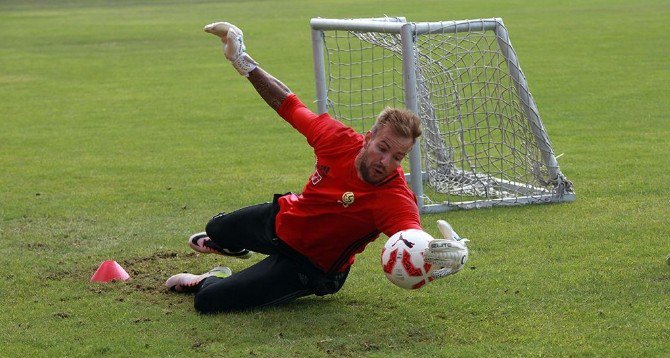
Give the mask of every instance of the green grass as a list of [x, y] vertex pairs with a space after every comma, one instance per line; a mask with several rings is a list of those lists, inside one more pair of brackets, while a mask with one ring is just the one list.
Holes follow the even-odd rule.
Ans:
[[[667, 29], [670, 7], [666, 1], [423, 1], [421, 6], [405, 1], [210, 1], [9, 1], [0, 2], [0, 290], [3, 308], [0, 318], [0, 356], [169, 356], [202, 355], [247, 356], [667, 356], [670, 352], [670, 267], [664, 261], [670, 250], [670, 182], [669, 53]], [[245, 313], [205, 316], [195, 313], [190, 296], [166, 293], [162, 282], [176, 271], [203, 271], [222, 263], [239, 270], [250, 262], [192, 254], [183, 240], [216, 213], [268, 200], [274, 192], [299, 191], [310, 173], [314, 157], [303, 139], [273, 113], [223, 59], [214, 39], [200, 30], [205, 23], [224, 18], [242, 27], [250, 53], [308, 103], [314, 97], [309, 26], [310, 17], [367, 17], [384, 15], [401, 15], [415, 21], [493, 17], [503, 17], [555, 149], [563, 171], [574, 183], [578, 197], [575, 203], [466, 211], [422, 216], [426, 229], [436, 235], [436, 219], [447, 218], [462, 235], [471, 238], [471, 260], [466, 271], [413, 292], [393, 288], [384, 277], [378, 263], [383, 237], [359, 256], [344, 290], [334, 296], [303, 299], [283, 307]], [[116, 259], [133, 277], [129, 282], [105, 284], [89, 283], [93, 271], [105, 259]]]

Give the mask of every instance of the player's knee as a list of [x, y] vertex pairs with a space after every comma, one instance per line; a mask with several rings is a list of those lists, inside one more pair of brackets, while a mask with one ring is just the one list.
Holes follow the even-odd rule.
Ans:
[[220, 213], [209, 220], [205, 228], [207, 235], [213, 240], [220, 238], [222, 233], [222, 224], [223, 220], [226, 215], [225, 213]]
[[194, 308], [199, 312], [205, 314], [215, 313], [225, 311], [225, 307], [222, 307], [221, 302], [216, 302], [218, 301], [205, 292], [201, 291], [195, 295], [194, 300]]
[[196, 311], [203, 314], [207, 314], [231, 312], [241, 311], [250, 308], [246, 304], [239, 302], [231, 297], [222, 298], [220, 295], [213, 296], [201, 291], [195, 295], [194, 302], [194, 307]]

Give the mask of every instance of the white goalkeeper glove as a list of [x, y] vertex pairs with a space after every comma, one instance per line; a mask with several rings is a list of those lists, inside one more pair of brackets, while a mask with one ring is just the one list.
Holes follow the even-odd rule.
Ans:
[[234, 68], [242, 75], [248, 77], [250, 72], [255, 69], [259, 65], [246, 53], [246, 49], [243, 40], [243, 34], [241, 30], [234, 25], [227, 22], [217, 22], [206, 25], [203, 31], [216, 35], [220, 37], [223, 44], [223, 51], [226, 58], [231, 61]]
[[436, 239], [431, 241], [424, 253], [424, 261], [441, 268], [432, 272], [432, 277], [436, 279], [444, 277], [456, 273], [462, 269], [467, 261], [468, 257], [468, 249], [466, 244], [469, 240], [460, 238], [446, 221], [442, 220], [437, 221], [438, 228], [444, 239]]

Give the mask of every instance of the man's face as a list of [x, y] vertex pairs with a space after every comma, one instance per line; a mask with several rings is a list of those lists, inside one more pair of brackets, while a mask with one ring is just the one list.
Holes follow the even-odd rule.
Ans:
[[374, 135], [370, 132], [366, 133], [365, 137], [364, 146], [357, 158], [357, 170], [361, 179], [370, 184], [379, 184], [396, 170], [400, 166], [403, 159], [411, 149], [414, 141], [410, 138], [406, 138], [398, 135], [390, 128], [382, 125]]

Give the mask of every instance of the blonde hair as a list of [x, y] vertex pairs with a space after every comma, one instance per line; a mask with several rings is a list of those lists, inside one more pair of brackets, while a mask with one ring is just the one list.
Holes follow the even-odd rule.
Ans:
[[420, 126], [421, 122], [419, 117], [414, 113], [406, 109], [392, 108], [386, 107], [379, 115], [375, 123], [370, 130], [373, 136], [381, 126], [389, 125], [396, 134], [405, 138], [411, 138], [414, 142], [422, 133]]

